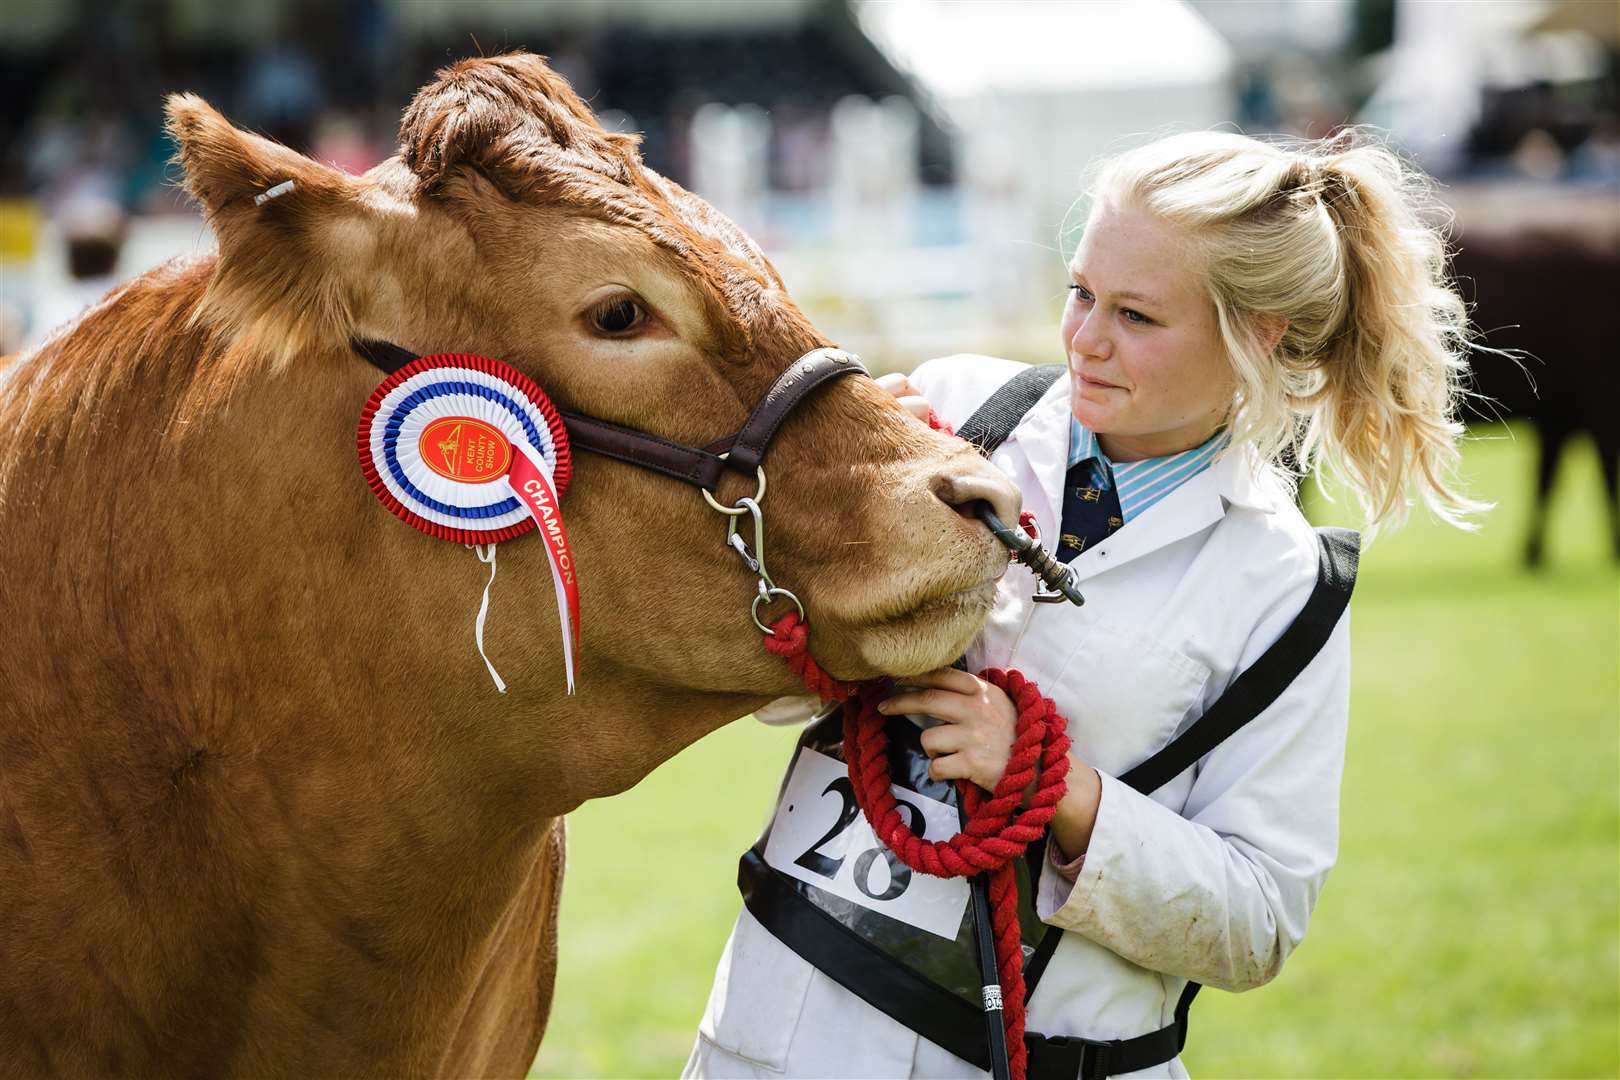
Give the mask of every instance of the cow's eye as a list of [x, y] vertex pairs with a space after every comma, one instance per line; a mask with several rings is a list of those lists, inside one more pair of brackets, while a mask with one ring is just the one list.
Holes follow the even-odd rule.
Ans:
[[590, 317], [591, 326], [599, 333], [609, 336], [624, 336], [636, 330], [645, 322], [647, 315], [645, 308], [635, 299], [625, 296], [618, 296], [592, 310]]

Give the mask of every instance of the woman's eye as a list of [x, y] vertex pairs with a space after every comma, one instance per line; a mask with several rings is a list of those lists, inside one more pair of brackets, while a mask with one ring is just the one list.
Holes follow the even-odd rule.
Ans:
[[1078, 284], [1072, 284], [1068, 287], [1078, 300], [1089, 303], [1094, 299], [1093, 295], [1083, 286]]
[[1132, 309], [1121, 309], [1123, 314], [1128, 321], [1140, 324], [1147, 324], [1152, 322], [1151, 319], [1139, 312]]
[[598, 331], [605, 334], [620, 335], [636, 328], [644, 320], [646, 313], [639, 303], [629, 298], [620, 298], [599, 308], [591, 314], [591, 325]]

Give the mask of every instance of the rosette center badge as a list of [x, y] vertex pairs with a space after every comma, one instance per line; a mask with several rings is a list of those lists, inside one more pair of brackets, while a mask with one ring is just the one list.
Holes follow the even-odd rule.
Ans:
[[468, 483], [486, 483], [499, 480], [504, 477], [511, 464], [511, 445], [503, 433], [487, 424], [467, 417], [447, 417], [433, 422], [424, 428], [419, 443], [418, 452], [428, 467], [440, 476]]

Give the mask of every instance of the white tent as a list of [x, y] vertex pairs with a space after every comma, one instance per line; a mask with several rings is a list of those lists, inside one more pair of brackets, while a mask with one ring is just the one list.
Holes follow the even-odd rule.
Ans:
[[[1065, 274], [1061, 259], [1073, 246], [1059, 235], [1082, 189], [1087, 167], [1096, 157], [1168, 131], [1208, 128], [1233, 118], [1232, 49], [1195, 9], [1179, 0], [1098, 0], [1059, 3], [1031, 0], [871, 0], [856, 8], [861, 27], [956, 133], [964, 243], [949, 249], [915, 249], [913, 267], [900, 273], [893, 258], [863, 258], [870, 280], [846, 286], [855, 296], [892, 282], [909, 282], [934, 298], [911, 306], [893, 296], [875, 307], [874, 326], [860, 328], [863, 339], [892, 340], [898, 351], [922, 356], [965, 348], [1033, 358], [1052, 358]], [[956, 300], [937, 283], [944, 276], [960, 291]]]
[[958, 128], [961, 172], [965, 185], [1012, 201], [1044, 240], [1053, 240], [1058, 222], [1079, 191], [1085, 166], [1098, 155], [1150, 134], [1208, 127], [1232, 119], [1231, 48], [1194, 8], [1177, 0], [1096, 0], [1086, 3], [1053, 3], [1040, 0], [886, 0], [861, 4], [860, 24], [897, 67], [911, 74]]

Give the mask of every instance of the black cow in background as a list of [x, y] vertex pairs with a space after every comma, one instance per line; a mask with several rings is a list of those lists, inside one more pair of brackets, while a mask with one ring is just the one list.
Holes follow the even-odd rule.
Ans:
[[1536, 489], [1524, 551], [1526, 564], [1534, 568], [1542, 563], [1550, 493], [1563, 452], [1571, 437], [1586, 433], [1594, 439], [1601, 463], [1612, 549], [1620, 557], [1620, 322], [1620, 195], [1610, 192], [1587, 195], [1562, 194], [1542, 189], [1484, 192], [1454, 192], [1450, 200], [1457, 212], [1454, 270], [1484, 347], [1524, 354], [1519, 358], [1477, 349], [1472, 358], [1476, 392], [1491, 400], [1474, 402], [1471, 413], [1483, 420], [1512, 416], [1527, 418], [1537, 430], [1539, 444]]

